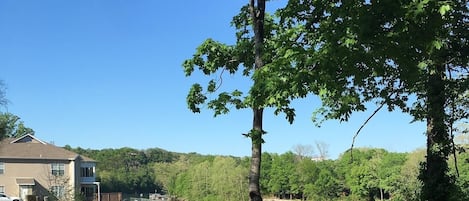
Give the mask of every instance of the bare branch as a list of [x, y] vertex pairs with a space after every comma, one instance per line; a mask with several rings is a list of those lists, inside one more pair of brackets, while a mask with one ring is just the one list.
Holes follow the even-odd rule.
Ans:
[[351, 163], [353, 160], [353, 149], [355, 142], [356, 139], [361, 131], [364, 127], [369, 121], [378, 111], [382, 109], [382, 108], [386, 103], [384, 100], [379, 107], [372, 113], [360, 127], [355, 134], [352, 140], [351, 149], [350, 147]]
[[224, 71], [225, 73], [225, 69], [224, 67], [219, 76], [219, 83], [215, 90], [216, 91], [220, 88], [223, 82], [223, 76], [222, 78]]
[[[373, 118], [376, 113], [381, 110], [386, 103], [386, 100], [391, 98], [394, 95], [398, 96], [399, 95], [398, 93], [403, 84], [402, 81], [399, 85], [398, 89], [394, 89], [392, 93], [389, 94], [385, 100], [383, 100], [379, 107], [372, 113], [360, 127], [357, 131], [352, 139], [352, 142], [350, 150], [351, 162], [353, 161], [353, 149], [355, 142], [356, 139], [361, 131], [364, 127], [369, 121], [369, 120]], [[392, 87], [394, 82], [389, 82], [387, 86]]]

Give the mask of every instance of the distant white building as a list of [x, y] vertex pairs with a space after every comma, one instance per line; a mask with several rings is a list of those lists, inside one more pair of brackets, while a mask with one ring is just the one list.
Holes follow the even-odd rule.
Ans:
[[166, 195], [162, 195], [157, 193], [152, 193], [149, 195], [149, 199], [153, 201], [168, 201], [169, 199]]
[[320, 156], [314, 156], [310, 159], [317, 162], [319, 162], [325, 160], [325, 158]]

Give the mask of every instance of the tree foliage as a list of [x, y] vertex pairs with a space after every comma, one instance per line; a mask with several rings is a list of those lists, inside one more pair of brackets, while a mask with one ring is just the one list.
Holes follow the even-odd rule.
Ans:
[[268, 186], [271, 191], [276, 194], [281, 198], [290, 198], [290, 194], [291, 195], [298, 193], [298, 186], [299, 182], [298, 179], [298, 175], [295, 169], [295, 163], [296, 165], [295, 156], [292, 152], [288, 152], [281, 155], [272, 155], [271, 162], [271, 167], [269, 177]]
[[[200, 112], [200, 106], [205, 104], [214, 111], [215, 116], [228, 113], [232, 105], [235, 109], [249, 108], [253, 109], [253, 120], [252, 129], [245, 135], [252, 140], [252, 153], [249, 180], [249, 195], [251, 201], [262, 201], [260, 189], [260, 178], [262, 145], [263, 141], [262, 135], [266, 133], [263, 129], [263, 112], [265, 107], [276, 107], [275, 113], [285, 112], [289, 122], [293, 123], [294, 111], [289, 108], [289, 94], [285, 93], [282, 97], [272, 96], [270, 92], [280, 89], [273, 83], [282, 82], [281, 75], [277, 73], [267, 74], [271, 70], [265, 66], [272, 62], [275, 47], [269, 42], [275, 34], [275, 23], [272, 16], [266, 14], [266, 0], [250, 0], [248, 5], [241, 8], [239, 15], [233, 18], [232, 24], [236, 29], [236, 44], [228, 45], [208, 39], [199, 46], [192, 58], [184, 61], [183, 65], [186, 76], [190, 76], [197, 66], [204, 75], [220, 74], [220, 80], [210, 79], [205, 90], [200, 83], [193, 84], [187, 97], [188, 108], [194, 112]], [[250, 78], [253, 82], [247, 93], [236, 89], [229, 92], [219, 91], [222, 80], [222, 76], [225, 72]], [[208, 100], [206, 93], [217, 94], [215, 98]]]
[[4, 113], [0, 112], [0, 140], [4, 138], [17, 138], [22, 136], [28, 134], [34, 135], [34, 130], [30, 128], [25, 126], [23, 121], [21, 121], [19, 117], [11, 113]]
[[156, 179], [154, 169], [152, 164], [157, 163], [162, 163], [173, 162], [178, 157], [177, 154], [160, 149], [156, 149], [138, 150], [130, 148], [108, 149], [96, 150], [79, 148], [73, 148], [69, 146], [65, 146], [65, 148], [75, 152], [92, 158], [97, 161], [97, 179], [101, 182], [102, 190], [105, 192], [122, 192], [130, 194], [154, 192], [156, 190], [161, 192], [162, 184]]
[[155, 173], [163, 182], [165, 188], [169, 194], [181, 198], [196, 200], [205, 200], [209, 201], [224, 200], [247, 200], [247, 182], [248, 168], [247, 163], [241, 163], [239, 158], [216, 156], [218, 157], [206, 156], [196, 160], [190, 157], [182, 155], [178, 160], [173, 163], [155, 164]]
[[[421, 149], [408, 153], [394, 153], [383, 149], [371, 148], [356, 148], [351, 161], [350, 150], [346, 151], [334, 160], [312, 160], [312, 156], [302, 157], [292, 152], [287, 152], [282, 154], [272, 153], [262, 153], [262, 176], [260, 182], [265, 197], [289, 198], [296, 198], [306, 200], [342, 201], [349, 200], [378, 200], [415, 201], [420, 200], [422, 183], [418, 178], [420, 163], [425, 160], [425, 150]], [[248, 193], [249, 157], [241, 157], [202, 155], [194, 153], [178, 153], [170, 152], [160, 149], [148, 149], [162, 153], [150, 155], [148, 150], [137, 150], [129, 148], [93, 150], [67, 147], [65, 148], [96, 159], [98, 163], [97, 175], [104, 192], [114, 192], [119, 191], [129, 194], [147, 193], [157, 191], [179, 200], [207, 201], [228, 200], [249, 200]], [[469, 193], [467, 189], [469, 185], [469, 154], [462, 152], [457, 154], [459, 160], [458, 167], [460, 173], [459, 177], [455, 176], [455, 183], [456, 187], [452, 193], [452, 200], [467, 200]], [[455, 167], [451, 166], [450, 173], [456, 175]], [[454, 165], [454, 160], [449, 162]], [[167, 156], [162, 158], [158, 156]]]
[[[296, 70], [295, 74], [303, 73], [308, 76], [306, 84], [301, 85], [319, 95], [325, 106], [316, 113], [332, 119], [347, 120], [352, 112], [366, 109], [364, 103], [373, 100], [387, 104], [390, 111], [397, 107], [412, 114], [418, 119], [426, 118], [423, 103], [426, 91], [426, 78], [431, 69], [431, 60], [440, 55], [445, 55], [444, 64], [450, 65], [449, 69], [458, 72], [453, 81], [458, 81], [453, 90], [463, 93], [467, 90], [467, 57], [465, 53], [467, 46], [467, 31], [467, 24], [464, 20], [467, 13], [467, 7], [462, 0], [446, 5], [450, 2], [424, 1], [330, 1], [306, 0], [304, 1], [292, 1], [283, 9], [278, 10], [283, 30], [279, 34], [288, 34], [281, 43], [288, 43], [279, 54], [295, 55], [292, 67]], [[410, 94], [417, 95], [417, 99], [409, 99]], [[295, 83], [295, 78], [288, 81]]]
[[[186, 75], [193, 71], [194, 66], [199, 66], [204, 73], [209, 74], [226, 70], [232, 73], [237, 72], [239, 64], [243, 64], [246, 68], [242, 75], [253, 77], [254, 83], [247, 95], [241, 98], [242, 94], [238, 90], [231, 93], [219, 93], [219, 98], [208, 102], [209, 108], [214, 109], [216, 115], [229, 112], [227, 105], [232, 104], [237, 108], [250, 107], [274, 107], [276, 114], [283, 112], [291, 123], [294, 118], [294, 108], [290, 107], [290, 100], [305, 97], [311, 93], [319, 96], [323, 104], [314, 114], [314, 120], [319, 123], [327, 119], [338, 119], [346, 122], [353, 112], [366, 110], [366, 103], [373, 101], [380, 105], [386, 105], [389, 111], [397, 109], [410, 114], [418, 121], [427, 121], [427, 156], [422, 168], [420, 178], [423, 182], [422, 200], [448, 200], [454, 186], [454, 179], [448, 173], [447, 160], [451, 152], [451, 137], [448, 132], [454, 122], [466, 118], [468, 103], [464, 97], [468, 92], [469, 55], [467, 38], [468, 34], [468, 5], [466, 0], [446, 1], [429, 0], [379, 1], [341, 1], [304, 0], [300, 1], [289, 1], [286, 7], [277, 12], [278, 19], [266, 21], [264, 42], [262, 47], [264, 63], [261, 69], [253, 71], [254, 59], [240, 60], [239, 52], [246, 53], [255, 50], [252, 34], [245, 38], [239, 37], [251, 32], [246, 27], [249, 23], [241, 23], [234, 21], [238, 26], [237, 42], [235, 46], [224, 46], [207, 40], [210, 49], [203, 45], [202, 54], [196, 54], [194, 58], [185, 62]], [[189, 107], [195, 112], [201, 112], [197, 106], [204, 103], [207, 98], [204, 94], [201, 85], [195, 83], [188, 96]], [[218, 89], [216, 81], [209, 81], [207, 92], [211, 93]], [[250, 19], [241, 15], [237, 19]], [[251, 41], [250, 45], [245, 45], [244, 41]]]
[[[301, 85], [319, 95], [323, 103], [323, 107], [315, 113], [326, 119], [337, 119], [346, 121], [354, 111], [366, 110], [365, 103], [372, 101], [385, 105], [390, 110], [397, 108], [412, 115], [415, 119], [427, 121], [427, 159], [422, 167], [421, 176], [423, 183], [422, 200], [448, 200], [454, 181], [448, 173], [447, 159], [451, 151], [451, 139], [448, 133], [448, 116], [452, 117], [451, 122], [467, 116], [467, 102], [458, 101], [461, 94], [466, 94], [468, 90], [467, 83], [469, 60], [467, 36], [468, 32], [468, 1], [407, 0], [403, 1], [336, 1], [307, 0], [303, 1], [289, 1], [287, 7], [279, 11], [282, 33], [292, 33], [288, 43], [293, 45], [285, 46], [285, 55], [298, 55], [292, 65], [298, 75], [302, 71], [309, 72], [308, 84]], [[451, 113], [446, 108], [451, 103], [455, 103]], [[296, 82], [292, 78], [289, 83]]]

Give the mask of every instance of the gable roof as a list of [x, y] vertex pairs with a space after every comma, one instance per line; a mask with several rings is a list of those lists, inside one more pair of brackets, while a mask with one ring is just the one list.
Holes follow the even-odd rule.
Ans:
[[79, 159], [86, 162], [95, 162], [93, 159], [86, 157], [60, 147], [50, 144], [44, 142], [40, 140], [33, 135], [27, 134], [16, 139], [10, 138], [5, 139], [0, 142], [0, 159], [24, 159], [63, 160], [75, 160]]
[[40, 140], [34, 136], [30, 134], [25, 134], [27, 135], [24, 135], [18, 138], [13, 140], [10, 142], [11, 144], [16, 143], [37, 143], [48, 144]]

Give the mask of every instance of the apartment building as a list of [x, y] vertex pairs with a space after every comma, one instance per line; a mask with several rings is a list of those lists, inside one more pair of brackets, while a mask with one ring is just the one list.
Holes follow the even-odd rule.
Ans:
[[25, 135], [16, 139], [9, 138], [5, 139], [0, 142], [0, 193], [4, 193], [10, 196], [19, 197], [26, 201], [27, 195], [33, 195], [42, 199], [47, 196], [53, 196], [60, 200], [72, 200], [74, 196], [83, 195], [89, 200], [95, 199], [95, 195], [99, 195], [99, 182], [96, 182], [95, 173], [96, 162], [92, 159], [45, 142], [32, 135]]

